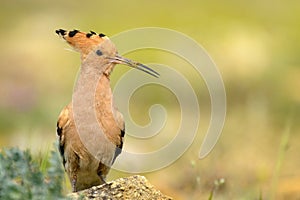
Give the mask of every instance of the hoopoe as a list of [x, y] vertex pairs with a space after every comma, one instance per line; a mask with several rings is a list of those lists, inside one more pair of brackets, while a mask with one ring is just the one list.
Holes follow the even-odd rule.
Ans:
[[[73, 97], [77, 90], [89, 91], [94, 93], [94, 111], [100, 131], [98, 132], [103, 132], [104, 138], [99, 137], [92, 131], [88, 130], [88, 125], [84, 128], [80, 129], [75, 122], [75, 113], [74, 100], [63, 109], [60, 114], [57, 123], [57, 132], [59, 143], [59, 149], [65, 170], [71, 182], [73, 192], [81, 190], [105, 183], [105, 178], [116, 158], [122, 152], [123, 140], [125, 133], [125, 127], [122, 115], [113, 104], [112, 92], [110, 86], [110, 74], [116, 64], [124, 64], [143, 71], [155, 77], [160, 76], [157, 72], [142, 64], [125, 58], [118, 54], [115, 46], [108, 37], [101, 33], [98, 36], [95, 32], [85, 33], [77, 30], [69, 31], [60, 29], [55, 32], [71, 45], [71, 46], [81, 54], [81, 66], [78, 81], [78, 88], [74, 90]], [[76, 115], [80, 116], [86, 114], [83, 107], [78, 110]], [[93, 146], [97, 152], [97, 156], [88, 150], [88, 146]], [[91, 83], [91, 77], [97, 77], [97, 83]], [[84, 143], [82, 139], [87, 139], [88, 144]], [[90, 86], [94, 84], [95, 88]]]

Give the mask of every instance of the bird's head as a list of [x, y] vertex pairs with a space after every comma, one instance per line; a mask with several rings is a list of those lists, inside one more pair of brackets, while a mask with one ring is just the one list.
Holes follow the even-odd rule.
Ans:
[[98, 34], [92, 31], [88, 33], [86, 33], [76, 30], [71, 31], [67, 31], [62, 29], [59, 29], [55, 32], [64, 39], [76, 50], [80, 52], [81, 56], [82, 62], [87, 64], [87, 66], [94, 66], [102, 69], [105, 74], [109, 75], [116, 63], [117, 64], [124, 64], [134, 68], [138, 69], [147, 73], [155, 77], [159, 77], [159, 73], [148, 67], [142, 64], [123, 57], [119, 55], [115, 46], [111, 40], [106, 36], [102, 33]]

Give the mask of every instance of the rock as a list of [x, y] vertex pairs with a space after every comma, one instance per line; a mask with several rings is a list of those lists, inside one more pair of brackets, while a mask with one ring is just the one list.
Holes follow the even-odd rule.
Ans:
[[122, 199], [127, 200], [170, 200], [173, 199], [163, 194], [158, 190], [154, 188], [154, 186], [149, 183], [147, 179], [143, 176], [138, 175], [134, 175], [126, 178], [120, 178], [102, 185], [97, 186], [81, 191], [74, 193], [68, 195], [69, 198], [76, 200], [85, 200], [89, 199], [100, 200], [117, 200]]

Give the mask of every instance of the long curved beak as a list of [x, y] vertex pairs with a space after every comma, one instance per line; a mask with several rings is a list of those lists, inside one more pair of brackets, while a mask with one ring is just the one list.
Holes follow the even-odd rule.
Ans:
[[161, 75], [160, 74], [152, 69], [143, 64], [140, 63], [123, 57], [119, 55], [114, 56], [116, 57], [110, 58], [113, 63], [118, 64], [124, 64], [129, 66], [140, 70], [148, 74], [157, 78]]

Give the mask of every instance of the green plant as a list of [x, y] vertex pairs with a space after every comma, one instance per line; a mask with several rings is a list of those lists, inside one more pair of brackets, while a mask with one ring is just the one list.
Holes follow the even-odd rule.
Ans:
[[64, 171], [63, 171], [58, 153], [56, 151], [52, 151], [48, 161], [48, 167], [43, 174], [38, 163], [33, 160], [29, 150], [23, 151], [19, 149], [14, 147], [9, 149], [2, 149], [0, 152], [0, 199], [20, 199], [24, 200], [39, 199], [64, 199], [62, 192], [63, 188], [62, 184], [64, 177]]
[[225, 179], [223, 178], [219, 178], [221, 179], [217, 179], [214, 181], [214, 185], [210, 193], [210, 195], [208, 199], [208, 200], [212, 200], [215, 192], [216, 190], [222, 188], [220, 187], [224, 186], [225, 182]]
[[271, 183], [271, 189], [270, 198], [271, 200], [276, 199], [276, 195], [279, 179], [280, 174], [282, 167], [283, 163], [284, 164], [285, 157], [289, 146], [289, 142], [291, 130], [291, 123], [292, 125], [291, 119], [288, 120], [286, 124], [286, 127], [282, 135], [280, 143], [278, 157], [276, 162], [275, 169], [273, 173], [273, 177]]

